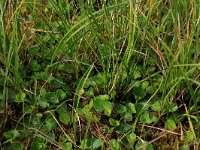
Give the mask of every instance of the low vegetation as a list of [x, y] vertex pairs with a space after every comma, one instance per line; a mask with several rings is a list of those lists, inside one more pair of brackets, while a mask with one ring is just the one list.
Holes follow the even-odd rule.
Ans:
[[79, 0], [75, 1], [71, 0], [20, 0], [16, 1], [2, 0], [0, 4], [0, 137], [0, 149], [22, 150], [27, 149], [34, 150], [61, 149], [65, 150], [80, 149], [109, 149], [113, 150], [128, 149], [144, 150], [169, 149], [179, 149], [184, 150], [199, 149], [200, 135], [200, 32], [200, 0], [184, 0], [180, 1], [172, 0], [129, 0]]

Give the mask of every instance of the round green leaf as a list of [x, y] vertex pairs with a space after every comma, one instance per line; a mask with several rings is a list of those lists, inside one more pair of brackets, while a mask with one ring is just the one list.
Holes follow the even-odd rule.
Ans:
[[60, 113], [59, 115], [59, 119], [63, 124], [67, 125], [70, 121], [70, 116], [66, 113]]
[[152, 110], [158, 112], [156, 111], [161, 111], [162, 107], [162, 102], [160, 101], [156, 101], [151, 107]]
[[19, 131], [14, 129], [15, 130], [10, 130], [4, 133], [3, 134], [4, 137], [8, 140], [14, 139], [20, 136], [20, 135]]
[[35, 140], [31, 143], [31, 148], [29, 149], [34, 150], [46, 150], [47, 146], [47, 144], [46, 140], [42, 138], [39, 138]]
[[103, 144], [101, 140], [97, 139], [95, 139], [92, 144], [92, 149], [96, 149], [101, 147]]
[[126, 137], [129, 143], [133, 143], [135, 140], [137, 136], [136, 135], [133, 131], [132, 133], [128, 134]]
[[188, 142], [192, 142], [195, 138], [195, 136], [192, 131], [186, 131], [184, 134], [184, 140]]
[[124, 105], [120, 104], [116, 104], [114, 108], [114, 109], [117, 114], [123, 114], [127, 112], [127, 109]]
[[170, 118], [169, 117], [165, 123], [165, 128], [169, 129], [170, 130], [174, 130], [176, 128], [176, 124], [174, 120], [175, 119]]
[[112, 107], [111, 109], [104, 109], [104, 112], [106, 116], [110, 116], [112, 111]]
[[117, 129], [117, 130], [122, 133], [125, 133], [129, 131], [133, 128], [133, 125], [127, 124], [121, 124], [115, 128]]
[[109, 143], [111, 150], [120, 150], [121, 148], [120, 144], [117, 140], [113, 139], [109, 142]]
[[142, 84], [142, 88], [145, 89], [149, 86], [149, 81], [143, 81]]
[[57, 125], [56, 121], [52, 118], [50, 117], [46, 119], [45, 122], [44, 128], [46, 131], [50, 131], [56, 128]]
[[153, 115], [151, 115], [146, 111], [145, 113], [141, 114], [140, 119], [141, 122], [145, 124], [150, 124], [157, 121], [157, 117]]
[[73, 150], [72, 143], [70, 142], [66, 142], [64, 145], [64, 150]]
[[56, 78], [52, 80], [51, 80], [50, 84], [51, 83], [52, 88], [56, 88], [57, 89], [61, 88], [64, 83], [63, 82], [61, 78], [59, 77]]
[[134, 87], [133, 90], [133, 94], [138, 100], [138, 97], [143, 98], [146, 96], [146, 91], [141, 87]]
[[93, 107], [94, 107], [96, 111], [101, 112], [105, 110], [108, 110], [106, 111], [110, 110], [111, 112], [112, 108], [112, 103], [109, 101], [102, 99], [97, 98], [99, 99], [94, 99], [93, 103]]
[[109, 121], [110, 125], [113, 126], [119, 126], [120, 124], [121, 123], [117, 120], [110, 118]]
[[128, 112], [126, 113], [125, 113], [124, 117], [123, 115], [124, 120], [128, 121], [132, 121], [133, 119], [132, 114]]
[[62, 105], [57, 108], [57, 112], [60, 114], [65, 113], [67, 113], [67, 106], [64, 102]]
[[58, 100], [63, 100], [66, 96], [66, 94], [63, 90], [59, 89], [58, 91], [57, 89], [57, 97], [60, 99]]
[[128, 110], [128, 112], [132, 113], [132, 114], [136, 113], [136, 109], [134, 104], [132, 103], [127, 103], [126, 106]]
[[42, 99], [43, 99], [48, 102], [54, 104], [60, 103], [59, 102], [59, 100], [56, 92], [45, 92], [43, 96], [42, 95]]
[[16, 96], [15, 102], [19, 102], [18, 103], [26, 101], [25, 100], [26, 94], [22, 92], [20, 94], [19, 92]]

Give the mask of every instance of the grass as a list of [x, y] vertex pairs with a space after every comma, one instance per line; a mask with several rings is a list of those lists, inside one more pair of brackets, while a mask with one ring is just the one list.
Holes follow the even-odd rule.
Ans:
[[63, 0], [59, 1], [51, 0], [42, 1], [38, 0], [23, 0], [19, 1], [3, 0], [0, 4], [0, 113], [0, 149], [36, 149], [40, 150], [47, 149], [110, 149], [114, 150], [125, 149], [198, 149], [200, 140], [200, 116], [199, 112], [200, 92], [200, 49], [200, 17], [199, 8], [200, 4], [198, 0], [185, 1], [161, 0], [135, 1], [116, 0], [106, 1], [83, 1]]

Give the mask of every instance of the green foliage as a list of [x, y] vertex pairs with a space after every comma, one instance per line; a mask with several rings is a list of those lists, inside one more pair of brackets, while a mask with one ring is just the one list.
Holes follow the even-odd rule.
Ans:
[[151, 114], [146, 111], [142, 114], [141, 113], [140, 120], [141, 122], [145, 124], [149, 124], [157, 122], [157, 117], [156, 116]]
[[[195, 143], [199, 143], [200, 135], [199, 78], [200, 35], [199, 4], [199, 0], [187, 1], [147, 1], [103, 0], [91, 0], [57, 1], [53, 0], [43, 1], [5, 1], [0, 1], [0, 108], [0, 133], [1, 149], [36, 149], [40, 150], [51, 149], [109, 149], [113, 150], [128, 149], [157, 149], [172, 142], [183, 144], [179, 149], [188, 149]], [[161, 146], [155, 142], [151, 143], [161, 131], [156, 134], [154, 129], [164, 129], [178, 132], [183, 126], [184, 132], [183, 140], [175, 134], [170, 135], [173, 139], [161, 140]]]
[[47, 131], [51, 131], [56, 128], [57, 124], [55, 120], [53, 119], [55, 118], [49, 117], [45, 119], [44, 129]]
[[37, 138], [39, 139], [34, 139], [36, 140], [32, 141], [30, 149], [33, 150], [46, 150], [47, 148], [47, 142], [42, 138]]
[[110, 118], [109, 121], [110, 125], [115, 126], [119, 126], [120, 124], [121, 123], [117, 120]]
[[165, 128], [169, 129], [170, 130], [174, 130], [176, 128], [176, 124], [173, 118], [168, 118], [166, 122], [165, 123]]
[[126, 103], [126, 105], [128, 112], [132, 113], [130, 114], [135, 114], [136, 113], [136, 109], [134, 104], [132, 103]]
[[184, 134], [184, 140], [188, 142], [192, 142], [195, 138], [193, 133], [191, 132], [193, 131], [186, 131]]
[[16, 96], [15, 102], [20, 103], [20, 102], [24, 102], [25, 100], [26, 94], [22, 92], [20, 94], [19, 92]]
[[113, 139], [111, 139], [109, 143], [111, 150], [120, 150], [121, 148], [120, 144], [117, 140]]
[[20, 134], [18, 130], [11, 130], [6, 132], [2, 135], [9, 141], [11, 141], [21, 136], [20, 135]]
[[143, 141], [138, 141], [136, 144], [135, 149], [138, 150], [154, 150], [154, 149], [153, 145], [148, 143], [149, 142]]
[[129, 143], [133, 143], [136, 139], [136, 134], [132, 132], [133, 133], [128, 134], [126, 137]]
[[94, 97], [94, 100], [93, 105], [96, 111], [100, 112], [104, 111], [104, 113], [108, 116], [110, 116], [112, 109], [112, 103], [109, 101], [108, 100], [110, 99], [108, 95], [101, 95]]
[[81, 148], [84, 149], [97, 149], [103, 146], [103, 145], [102, 141], [96, 138], [92, 138], [90, 139], [82, 140], [81, 143]]

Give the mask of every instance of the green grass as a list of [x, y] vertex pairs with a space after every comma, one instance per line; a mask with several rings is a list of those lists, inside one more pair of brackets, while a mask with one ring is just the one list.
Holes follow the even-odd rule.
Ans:
[[161, 0], [133, 1], [121, 0], [101, 1], [89, 0], [85, 1], [81, 0], [56, 1], [52, 0], [43, 1], [37, 0], [26, 0], [18, 1], [2, 0], [0, 4], [0, 127], [0, 149], [36, 149], [40, 150], [49, 149], [110, 149], [114, 150], [123, 149], [198, 149], [200, 140], [200, 106], [200, 33], [200, 14], [199, 10], [200, 4], [198, 0], [185, 1]]

